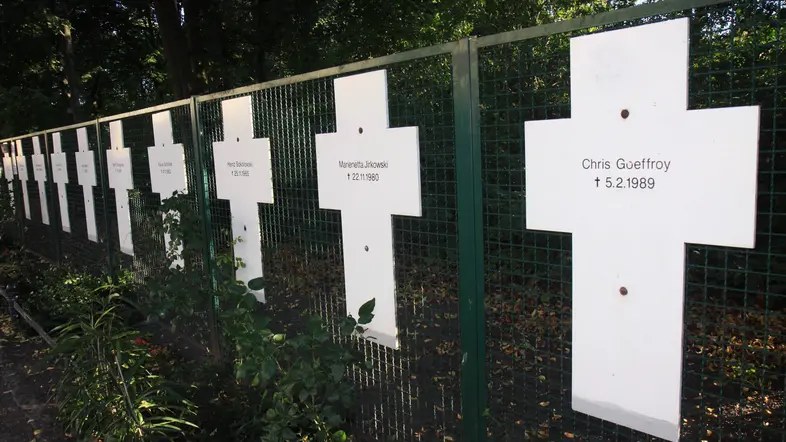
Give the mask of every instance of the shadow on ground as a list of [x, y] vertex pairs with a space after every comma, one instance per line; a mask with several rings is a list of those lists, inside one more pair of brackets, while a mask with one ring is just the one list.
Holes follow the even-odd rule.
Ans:
[[51, 386], [55, 384], [57, 373], [44, 362], [44, 351], [48, 348], [40, 337], [27, 335], [19, 330], [25, 330], [18, 324], [13, 323], [10, 317], [4, 311], [0, 316], [0, 440], [7, 442], [56, 442], [67, 441], [55, 419], [57, 410], [55, 404], [49, 401]]

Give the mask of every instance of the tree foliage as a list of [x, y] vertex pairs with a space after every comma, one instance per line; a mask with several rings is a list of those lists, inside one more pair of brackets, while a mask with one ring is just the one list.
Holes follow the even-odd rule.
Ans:
[[5, 49], [0, 61], [0, 136], [6, 137], [140, 108], [200, 93], [213, 92], [350, 62], [454, 40], [469, 35], [484, 35], [631, 5], [633, 0], [428, 0], [383, 1], [379, 0], [119, 0], [101, 3], [88, 0], [5, 0], [0, 15], [0, 47]]

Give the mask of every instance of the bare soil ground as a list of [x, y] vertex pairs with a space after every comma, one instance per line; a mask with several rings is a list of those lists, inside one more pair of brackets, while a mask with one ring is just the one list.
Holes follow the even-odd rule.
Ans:
[[25, 332], [22, 324], [15, 324], [4, 310], [0, 315], [0, 442], [55, 442], [68, 441], [56, 421], [56, 406], [50, 401], [51, 389], [57, 380], [57, 372], [46, 364], [44, 357], [47, 346], [40, 337]]

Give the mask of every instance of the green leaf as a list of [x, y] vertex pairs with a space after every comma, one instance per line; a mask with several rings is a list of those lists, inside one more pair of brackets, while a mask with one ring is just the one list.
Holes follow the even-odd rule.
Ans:
[[294, 440], [298, 437], [297, 436], [290, 428], [284, 428], [281, 433], [281, 437], [285, 440]]
[[365, 303], [360, 307], [359, 312], [358, 324], [366, 324], [370, 323], [374, 316], [373, 311], [375, 307], [375, 298], [372, 298], [371, 300]]
[[252, 279], [248, 282], [248, 287], [250, 290], [257, 291], [264, 289], [266, 285], [266, 282], [263, 277], [260, 277]]
[[239, 296], [243, 295], [247, 293], [247, 288], [241, 284], [231, 284], [229, 287], [229, 291], [232, 295]]
[[272, 359], [267, 359], [262, 362], [259, 373], [261, 382], [266, 384], [276, 373], [277, 369], [276, 362]]
[[248, 310], [252, 310], [255, 309], [258, 304], [256, 297], [253, 293], [247, 292], [244, 297], [242, 301], [245, 306]]
[[345, 442], [347, 441], [347, 437], [346, 433], [342, 430], [339, 430], [332, 434], [332, 440], [335, 442]]
[[345, 367], [341, 365], [336, 364], [331, 367], [331, 371], [332, 381], [334, 382], [338, 382], [343, 378], [345, 371]]

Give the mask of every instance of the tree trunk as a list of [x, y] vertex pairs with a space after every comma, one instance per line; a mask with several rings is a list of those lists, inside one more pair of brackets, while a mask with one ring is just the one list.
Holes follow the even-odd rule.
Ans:
[[192, 73], [192, 94], [200, 94], [205, 92], [207, 88], [207, 77], [206, 66], [207, 66], [205, 30], [211, 33], [215, 39], [215, 33], [220, 32], [220, 25], [217, 29], [214, 25], [214, 12], [209, 10], [209, 4], [203, 0], [184, 0], [185, 20], [185, 34], [190, 53], [190, 66]]
[[186, 38], [180, 22], [180, 13], [175, 0], [153, 0], [155, 11], [164, 49], [164, 56], [173, 93], [175, 99], [182, 99], [190, 96], [192, 87], [192, 73], [190, 67], [190, 60]]
[[77, 73], [75, 64], [73, 42], [71, 32], [71, 24], [67, 22], [63, 24], [62, 36], [63, 35], [62, 47], [64, 66], [65, 82], [68, 87], [69, 106], [69, 110], [72, 115], [73, 122], [77, 123], [82, 121], [81, 103], [80, 104], [81, 96], [80, 92], [81, 86], [81, 79]]

